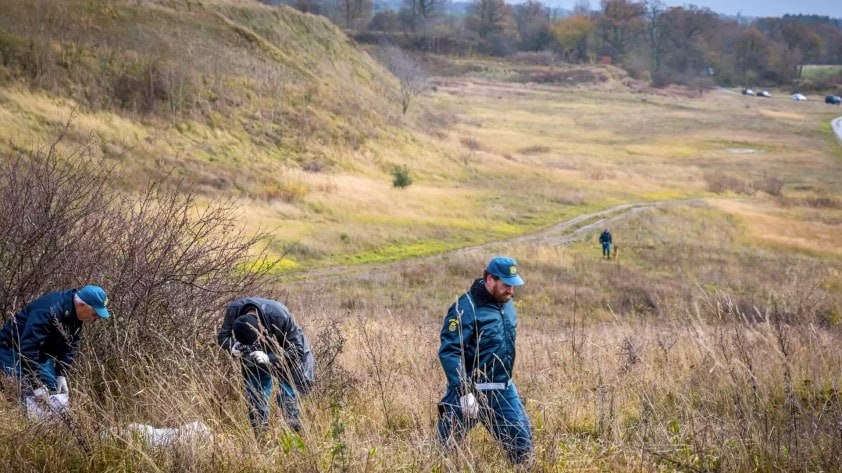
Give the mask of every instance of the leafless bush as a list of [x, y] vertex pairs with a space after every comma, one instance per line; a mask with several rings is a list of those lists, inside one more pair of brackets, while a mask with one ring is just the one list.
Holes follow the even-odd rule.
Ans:
[[476, 138], [470, 137], [464, 137], [459, 140], [464, 146], [473, 152], [477, 151], [482, 149], [482, 145]]
[[732, 177], [720, 172], [715, 172], [713, 173], [706, 173], [704, 177], [706, 182], [708, 191], [716, 193], [721, 193], [729, 191], [732, 191], [736, 193], [748, 195], [753, 194], [754, 190], [751, 185], [737, 178]]
[[623, 338], [620, 348], [620, 352], [621, 372], [628, 372], [631, 368], [639, 363], [642, 359], [643, 346], [631, 336], [627, 336]]
[[782, 180], [774, 176], [766, 175], [755, 181], [753, 184], [754, 189], [764, 192], [772, 196], [781, 196], [784, 183]]
[[132, 355], [166, 349], [171, 340], [181, 340], [188, 346], [210, 346], [197, 343], [213, 334], [218, 321], [217, 310], [236, 295], [263, 292], [271, 281], [272, 264], [249, 267], [252, 257], [262, 262], [266, 255], [249, 253], [262, 234], [249, 237], [235, 219], [237, 210], [230, 201], [198, 206], [194, 196], [153, 184], [137, 196], [128, 196], [107, 186], [116, 171], [98, 166], [86, 145], [67, 155], [57, 150], [63, 133], [51, 147], [31, 151], [20, 149], [0, 160], [0, 181], [6, 183], [0, 194], [0, 303], [5, 310], [13, 310], [45, 292], [93, 283], [101, 285], [108, 291], [113, 320], [106, 326], [95, 327], [90, 336], [90, 349], [108, 363], [102, 369], [131, 369]]
[[534, 145], [536, 146], [532, 146], [520, 149], [519, 152], [526, 155], [535, 155], [542, 154], [550, 152], [550, 148], [546, 146], [538, 145]]
[[431, 85], [426, 74], [420, 65], [410, 56], [398, 47], [391, 45], [383, 45], [380, 49], [378, 56], [389, 71], [398, 79], [400, 86], [398, 93], [398, 101], [404, 114], [406, 113], [412, 100], [429, 89]]
[[123, 69], [115, 74], [111, 86], [113, 97], [122, 108], [141, 113], [149, 113], [155, 109], [156, 104], [166, 99], [166, 87], [162, 80], [162, 76], [157, 63], [140, 59], [126, 65]]
[[55, 142], [52, 147], [35, 150], [17, 149], [0, 160], [0, 182], [4, 183], [0, 192], [0, 306], [7, 310], [19, 307], [34, 296], [52, 289], [81, 282], [75, 273], [77, 263], [90, 263], [83, 260], [94, 250], [89, 230], [102, 226], [107, 199], [105, 184], [112, 171], [94, 166], [87, 148], [82, 148], [60, 160]]
[[839, 199], [825, 195], [818, 195], [820, 196], [805, 199], [805, 204], [811, 207], [818, 208], [832, 209], [836, 209], [842, 207], [842, 203]]
[[351, 373], [340, 364], [339, 355], [344, 351], [346, 340], [340, 328], [341, 320], [335, 319], [329, 319], [323, 324], [312, 339], [313, 352], [316, 363], [317, 382], [314, 391], [311, 395], [318, 398], [324, 398], [332, 405], [340, 404], [344, 399], [349, 391], [356, 385], [356, 381]]

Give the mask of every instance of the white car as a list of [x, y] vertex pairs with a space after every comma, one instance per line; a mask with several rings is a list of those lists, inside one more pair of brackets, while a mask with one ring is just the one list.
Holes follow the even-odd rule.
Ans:
[[764, 90], [763, 90], [755, 94], [759, 97], [771, 98], [771, 94], [768, 91]]
[[803, 94], [799, 93], [796, 93], [792, 95], [792, 100], [797, 101], [805, 101], [808, 99]]

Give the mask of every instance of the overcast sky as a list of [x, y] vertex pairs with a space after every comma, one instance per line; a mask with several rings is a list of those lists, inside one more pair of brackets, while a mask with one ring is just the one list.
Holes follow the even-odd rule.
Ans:
[[[702, 8], [706, 7], [715, 12], [730, 15], [735, 15], [739, 13], [743, 16], [759, 17], [768, 16], [780, 17], [786, 14], [813, 14], [824, 15], [836, 18], [842, 18], [842, 0], [697, 0], [693, 1], [673, 0], [661, 0], [666, 6], [682, 6], [695, 5]], [[576, 0], [548, 0], [543, 3], [569, 9], [574, 6]], [[591, 10], [600, 10], [600, 0], [589, 0]]]

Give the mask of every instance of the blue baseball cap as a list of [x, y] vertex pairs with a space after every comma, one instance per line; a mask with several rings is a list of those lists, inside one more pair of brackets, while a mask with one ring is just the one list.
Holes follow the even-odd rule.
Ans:
[[87, 285], [77, 291], [76, 295], [86, 304], [92, 307], [100, 318], [106, 318], [111, 317], [107, 309], [108, 299], [105, 291], [101, 287], [94, 285]]
[[525, 281], [519, 276], [517, 263], [513, 258], [507, 257], [498, 257], [500, 256], [494, 258], [490, 261], [486, 270], [489, 273], [497, 277], [505, 283], [511, 286], [517, 286], [524, 285]]

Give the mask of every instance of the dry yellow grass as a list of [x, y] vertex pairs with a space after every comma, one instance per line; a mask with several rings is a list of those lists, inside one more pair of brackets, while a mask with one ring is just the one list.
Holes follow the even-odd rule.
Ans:
[[738, 217], [747, 230], [744, 239], [746, 244], [766, 246], [777, 249], [785, 253], [796, 252], [805, 252], [810, 254], [842, 257], [842, 249], [836, 241], [840, 225], [799, 219], [799, 215], [781, 215], [780, 210], [763, 203], [753, 205], [741, 202], [729, 201], [716, 201], [715, 205]]

